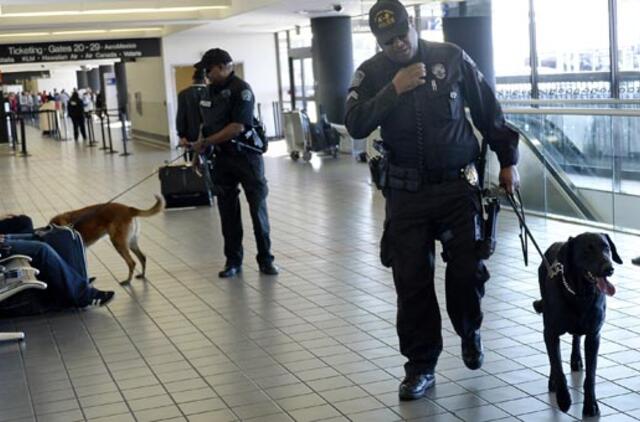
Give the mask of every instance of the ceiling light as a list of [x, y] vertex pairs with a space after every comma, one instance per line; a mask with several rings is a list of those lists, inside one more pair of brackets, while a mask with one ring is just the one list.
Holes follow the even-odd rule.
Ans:
[[151, 8], [110, 9], [79, 10], [57, 11], [29, 12], [5, 13], [0, 13], [0, 18], [17, 17], [36, 17], [45, 16], [49, 17], [56, 16], [75, 16], [98, 15], [123, 14], [159, 13], [168, 13], [191, 12], [222, 9], [226, 9], [230, 6], [224, 5], [219, 5], [215, 6], [203, 6], [181, 7]]
[[69, 35], [86, 34], [90, 34], [105, 33], [108, 31], [104, 30], [76, 30], [72, 31], [61, 31], [51, 32], [51, 35]]
[[159, 31], [163, 29], [164, 28], [157, 27], [153, 27], [151, 28], [133, 28], [127, 29], [129, 28], [119, 29], [113, 29], [109, 30], [110, 33], [131, 32], [138, 32], [155, 31]]
[[160, 31], [164, 29], [160, 27], [150, 27], [148, 28], [123, 28], [107, 30], [74, 30], [64, 31], [46, 32], [12, 33], [8, 33], [0, 34], [0, 38], [10, 38], [31, 37], [59, 35], [80, 35], [85, 34], [114, 33], [142, 32], [155, 31]]
[[0, 34], [0, 37], [4, 38], [15, 37], [25, 37], [46, 36], [51, 34], [48, 32], [33, 32], [31, 33], [10, 33]]

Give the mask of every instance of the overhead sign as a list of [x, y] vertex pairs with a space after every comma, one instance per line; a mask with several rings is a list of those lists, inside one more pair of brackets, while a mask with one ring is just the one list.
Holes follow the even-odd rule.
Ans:
[[9, 64], [32, 63], [62, 61], [77, 61], [99, 59], [121, 59], [145, 57], [156, 57], [161, 55], [160, 38], [144, 38], [142, 39], [130, 39], [62, 42], [15, 44], [0, 45], [0, 64]]

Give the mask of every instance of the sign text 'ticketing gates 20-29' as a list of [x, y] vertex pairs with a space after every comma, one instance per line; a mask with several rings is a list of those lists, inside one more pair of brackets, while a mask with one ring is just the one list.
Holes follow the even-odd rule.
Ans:
[[160, 38], [146, 38], [144, 39], [131, 39], [83, 41], [59, 42], [5, 45], [0, 45], [0, 64], [10, 64], [84, 60], [103, 59], [120, 59], [161, 56]]

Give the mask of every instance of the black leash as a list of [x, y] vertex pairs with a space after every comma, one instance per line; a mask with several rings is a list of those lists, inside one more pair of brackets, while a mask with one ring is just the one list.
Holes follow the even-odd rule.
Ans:
[[[95, 215], [98, 211], [105, 207], [120, 197], [124, 195], [155, 175], [160, 171], [160, 167], [150, 174], [128, 188], [118, 194], [105, 203], [102, 204], [91, 212], [79, 217], [79, 218], [68, 225], [72, 230], [77, 224], [91, 216]], [[164, 160], [165, 166], [169, 165], [180, 159], [184, 157], [180, 154], [179, 156], [169, 161]]]
[[527, 236], [530, 238], [536, 249], [541, 257], [543, 262], [549, 273], [552, 273], [552, 267], [549, 263], [546, 257], [540, 248], [532, 234], [526, 223], [525, 216], [524, 206], [519, 189], [515, 189], [515, 195], [506, 191], [506, 196], [510, 204], [518, 218], [519, 222], [520, 232], [519, 236], [520, 238], [524, 261], [526, 267], [528, 264], [528, 247]]

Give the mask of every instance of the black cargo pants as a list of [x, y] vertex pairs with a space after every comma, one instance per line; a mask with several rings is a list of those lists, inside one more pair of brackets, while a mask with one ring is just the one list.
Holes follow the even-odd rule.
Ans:
[[251, 153], [223, 154], [216, 156], [213, 178], [218, 195], [218, 204], [224, 240], [224, 250], [227, 265], [238, 266], [242, 264], [243, 256], [242, 242], [243, 234], [238, 184], [242, 185], [249, 206], [258, 253], [257, 260], [260, 265], [271, 263], [274, 259], [270, 252], [271, 245], [270, 236], [270, 230], [266, 200], [268, 193], [267, 182], [264, 175], [264, 163], [261, 155]]
[[483, 262], [476, 255], [476, 240], [479, 236], [477, 229], [480, 212], [480, 202], [477, 188], [462, 180], [422, 186], [416, 193], [390, 188], [386, 193], [386, 207], [387, 217], [381, 245], [382, 262], [392, 266], [397, 296], [397, 328], [401, 352], [408, 360], [404, 367], [407, 374], [424, 373], [433, 373], [442, 348], [441, 317], [434, 286], [435, 240], [440, 240], [443, 245], [443, 256], [446, 260], [445, 282], [447, 311], [457, 334], [463, 338], [469, 337], [482, 324], [481, 299], [484, 295], [484, 284], [490, 276]]

